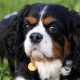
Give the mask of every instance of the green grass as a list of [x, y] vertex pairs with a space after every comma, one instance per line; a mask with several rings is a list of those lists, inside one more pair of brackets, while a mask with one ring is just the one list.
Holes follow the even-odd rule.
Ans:
[[24, 5], [36, 3], [42, 2], [49, 3], [54, 3], [61, 4], [65, 6], [70, 8], [71, 9], [76, 9], [74, 10], [79, 11], [80, 9], [80, 4], [79, 6], [80, 0], [50, 0], [52, 1], [48, 0], [0, 0], [0, 19], [2, 19], [6, 14], [11, 13], [15, 11], [20, 10]]
[[[77, 11], [80, 11], [80, 0], [0, 0], [0, 19], [1, 19], [6, 15], [15, 11], [17, 11], [21, 9], [22, 9], [23, 6], [29, 4], [37, 3], [41, 2], [50, 3], [54, 3], [61, 4], [71, 9], [73, 9]], [[0, 62], [0, 80], [12, 80], [12, 74], [10, 73], [9, 64], [8, 66], [8, 62], [5, 58], [1, 64]]]
[[12, 80], [12, 73], [11, 75], [10, 71], [7, 59], [4, 59], [1, 64], [1, 61], [0, 64], [0, 80]]

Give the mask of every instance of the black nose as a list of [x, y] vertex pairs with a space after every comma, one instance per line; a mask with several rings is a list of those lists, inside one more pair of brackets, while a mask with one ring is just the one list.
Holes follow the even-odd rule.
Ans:
[[43, 36], [39, 33], [32, 33], [30, 36], [30, 41], [33, 43], [39, 43], [43, 38]]

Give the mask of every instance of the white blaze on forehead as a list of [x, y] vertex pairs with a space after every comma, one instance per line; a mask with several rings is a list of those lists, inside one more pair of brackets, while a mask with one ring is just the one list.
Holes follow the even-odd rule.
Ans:
[[42, 20], [42, 18], [45, 13], [48, 6], [45, 6], [40, 13], [40, 15], [39, 24], [35, 27], [36, 31], [37, 29], [41, 30], [45, 30], [45, 27], [44, 29], [43, 24], [41, 20]]
[[42, 9], [41, 14], [40, 21], [45, 12], [48, 6], [46, 6]]

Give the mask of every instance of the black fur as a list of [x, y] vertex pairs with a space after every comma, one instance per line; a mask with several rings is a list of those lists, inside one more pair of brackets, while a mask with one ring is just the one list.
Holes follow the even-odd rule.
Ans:
[[[3, 59], [5, 55], [8, 60], [10, 65], [10, 67], [12, 72], [15, 72], [15, 76], [22, 76], [27, 79], [28, 78], [30, 80], [41, 80], [39, 79], [39, 75], [37, 71], [37, 70], [33, 72], [31, 72], [29, 71], [27, 66], [30, 61], [29, 57], [27, 57], [24, 51], [23, 47], [23, 43], [25, 39], [25, 33], [29, 32], [27, 30], [26, 32], [24, 25], [25, 25], [24, 21], [24, 17], [28, 15], [33, 14], [34, 11], [36, 13], [40, 12], [45, 5], [48, 5], [49, 6], [47, 10], [48, 10], [47, 15], [50, 15], [50, 13], [52, 17], [54, 17], [60, 21], [61, 22], [56, 24], [59, 25], [59, 29], [60, 28], [62, 32], [61, 33], [60, 31], [58, 36], [60, 36], [58, 40], [55, 34], [55, 38], [56, 37], [54, 40], [58, 42], [62, 45], [63, 45], [63, 36], [64, 34], [67, 38], [69, 42], [70, 50], [69, 55], [66, 55], [64, 62], [64, 65], [66, 60], [71, 60], [73, 61], [72, 66], [72, 70], [69, 76], [61, 76], [61, 80], [64, 80], [65, 77], [67, 80], [78, 80], [76, 79], [80, 78], [80, 18], [79, 14], [73, 11], [69, 11], [68, 9], [63, 7], [64, 6], [58, 5], [46, 4], [42, 3], [44, 4], [40, 3], [42, 4], [36, 4], [25, 6], [26, 7], [22, 10], [16, 15], [10, 17], [6, 19], [4, 19], [1, 21], [0, 22], [0, 58]], [[52, 33], [49, 33], [51, 37], [53, 37]], [[38, 17], [39, 17], [39, 13], [38, 15], [34, 15]], [[76, 37], [75, 39], [73, 38]], [[62, 26], [64, 27], [61, 27]]]

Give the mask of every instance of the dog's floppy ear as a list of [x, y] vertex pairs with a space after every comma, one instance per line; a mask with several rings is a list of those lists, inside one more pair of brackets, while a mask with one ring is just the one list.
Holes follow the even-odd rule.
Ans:
[[[11, 28], [6, 37], [5, 42], [7, 43], [5, 43], [7, 47], [7, 50], [11, 53], [12, 53], [17, 56], [19, 60], [20, 59], [21, 59], [24, 54], [22, 54], [23, 52], [23, 36], [22, 32], [23, 28], [23, 20], [24, 22], [23, 18], [24, 20], [24, 15], [27, 14], [30, 7], [30, 5], [26, 5], [22, 10], [20, 10], [13, 20], [12, 23], [14, 24], [11, 24]], [[14, 53], [15, 53], [16, 54], [14, 54]], [[21, 54], [20, 55], [20, 53], [21, 53]]]
[[67, 19], [67, 27], [66, 31], [67, 29], [67, 34], [69, 42], [70, 50], [70, 55], [68, 56], [72, 57], [75, 50], [78, 45], [80, 45], [80, 16], [77, 12], [73, 11], [70, 11], [69, 17]]
[[[72, 65], [71, 63], [72, 67], [71, 71], [69, 75], [67, 75], [67, 77], [72, 76], [74, 76], [76, 73], [77, 75], [77, 73], [80, 69], [79, 70], [80, 62], [79, 64], [80, 60], [80, 53], [79, 55], [80, 51], [80, 16], [77, 12], [73, 11], [70, 11], [70, 13], [68, 17], [67, 18], [67, 25], [66, 23], [67, 27], [67, 30], [66, 28], [67, 32], [68, 33], [66, 33], [68, 37], [70, 49], [69, 55], [66, 56], [64, 60], [64, 65], [67, 63], [65, 62], [69, 60], [72, 61]], [[78, 75], [80, 73], [79, 71]]]
[[67, 29], [68, 27], [68, 35], [69, 39], [71, 42], [72, 44], [72, 41], [74, 45], [77, 45], [79, 41], [80, 42], [78, 37], [80, 36], [80, 16], [77, 12], [73, 11], [71, 11], [70, 14], [69, 18], [67, 20], [68, 24], [67, 22], [68, 26]]
[[18, 31], [16, 31], [18, 34], [19, 42], [22, 38], [23, 40], [23, 32], [24, 20], [25, 15], [27, 15], [29, 11], [30, 7], [30, 5], [26, 5], [22, 10], [20, 10], [17, 16], [17, 23], [16, 30]]
[[24, 19], [25, 13], [27, 15], [28, 12], [30, 8], [30, 5], [25, 5], [23, 9], [19, 11], [17, 18], [18, 22], [18, 25], [21, 26], [22, 26]]
[[72, 76], [74, 76], [76, 74], [80, 74], [80, 67], [79, 69], [80, 65], [80, 62], [79, 64], [80, 60], [80, 16], [77, 12], [73, 11], [72, 12], [71, 10], [70, 15], [67, 22], [69, 23], [67, 23], [68, 25], [67, 29], [68, 27], [68, 33], [69, 31], [68, 35], [70, 43], [70, 54], [67, 56], [66, 57], [64, 62], [67, 60], [72, 60], [72, 67], [71, 71], [69, 75]]
[[[23, 28], [22, 30], [23, 23], [23, 19], [25, 12], [27, 15], [27, 13], [29, 9], [29, 6], [31, 5], [27, 5], [26, 7], [25, 5], [25, 8], [19, 11], [17, 15], [15, 15], [15, 18], [10, 22], [12, 22], [10, 26], [10, 30], [8, 31], [7, 32], [5, 40], [6, 47], [7, 47], [9, 52], [12, 53], [16, 53], [18, 55], [18, 53], [20, 53], [21, 52], [18, 52], [22, 47], [23, 43], [23, 39], [22, 32]], [[22, 55], [19, 54], [20, 56]], [[21, 51], [22, 51], [22, 50], [21, 49]], [[15, 51], [16, 52], [14, 52], [14, 51]]]

